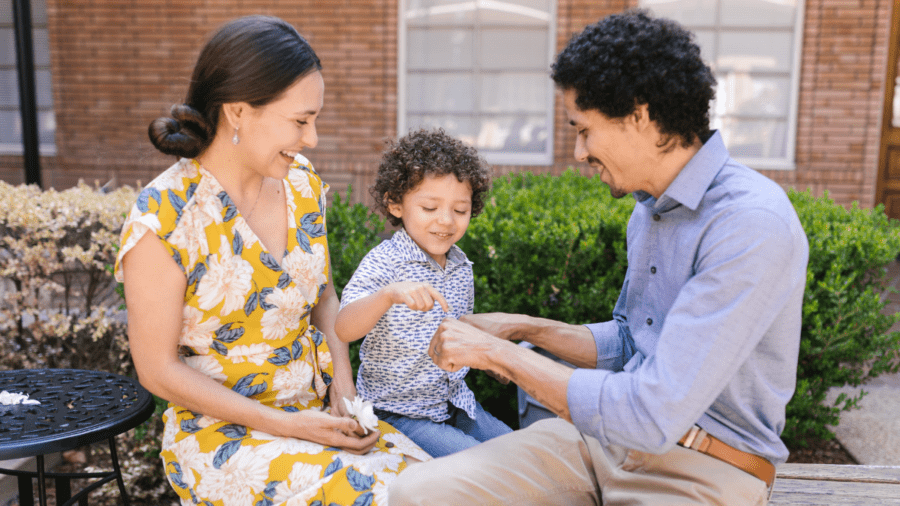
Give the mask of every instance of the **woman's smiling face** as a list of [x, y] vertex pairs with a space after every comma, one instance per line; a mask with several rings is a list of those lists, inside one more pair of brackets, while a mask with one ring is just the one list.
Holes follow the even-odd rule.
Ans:
[[324, 103], [324, 82], [320, 72], [314, 71], [295, 82], [276, 100], [258, 108], [251, 108], [246, 120], [241, 122], [238, 132], [241, 144], [246, 143], [245, 154], [247, 164], [260, 174], [278, 179], [286, 177], [288, 170], [296, 155], [306, 148], [313, 148], [319, 143], [315, 123]]

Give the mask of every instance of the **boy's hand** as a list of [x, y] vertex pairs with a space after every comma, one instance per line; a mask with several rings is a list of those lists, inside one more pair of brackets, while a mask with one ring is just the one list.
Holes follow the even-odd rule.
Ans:
[[385, 289], [393, 304], [404, 304], [413, 310], [426, 312], [431, 310], [436, 302], [440, 304], [445, 313], [449, 313], [451, 308], [445, 298], [435, 289], [430, 285], [426, 283], [414, 282], [400, 282], [388, 285]]

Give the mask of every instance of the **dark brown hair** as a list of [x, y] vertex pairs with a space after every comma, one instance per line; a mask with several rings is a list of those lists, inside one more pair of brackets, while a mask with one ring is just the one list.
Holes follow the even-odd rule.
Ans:
[[321, 63], [308, 42], [289, 24], [279, 18], [267, 16], [248, 16], [233, 20], [219, 29], [206, 44], [198, 57], [184, 104], [172, 105], [170, 117], [162, 117], [151, 122], [148, 132], [151, 141], [160, 152], [181, 157], [196, 157], [209, 145], [216, 134], [221, 106], [226, 103], [245, 102], [254, 107], [264, 106], [280, 97], [284, 91], [301, 78], [314, 71], [321, 70]]
[[491, 189], [492, 177], [491, 168], [478, 154], [476, 149], [448, 135], [441, 129], [432, 130], [420, 129], [408, 134], [396, 142], [390, 142], [383, 154], [374, 185], [369, 190], [375, 201], [375, 210], [383, 214], [393, 226], [402, 225], [402, 220], [390, 213], [387, 206], [390, 202], [401, 203], [405, 195], [416, 188], [423, 180], [426, 175], [437, 176], [452, 174], [461, 182], [468, 182], [472, 190], [472, 218], [480, 213], [484, 206], [483, 195]]

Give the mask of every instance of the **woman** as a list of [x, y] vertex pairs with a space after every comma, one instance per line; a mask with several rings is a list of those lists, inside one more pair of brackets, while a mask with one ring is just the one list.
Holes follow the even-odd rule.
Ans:
[[200, 54], [184, 104], [172, 106], [172, 117], [154, 120], [148, 132], [158, 150], [183, 158], [144, 188], [124, 225], [115, 275], [125, 284], [131, 352], [142, 385], [171, 403], [164, 415], [165, 428], [162, 455], [168, 479], [185, 504], [239, 505], [352, 504], [386, 504], [386, 486], [406, 465], [407, 456], [428, 459], [426, 454], [386, 423], [368, 432], [345, 411], [343, 400], [355, 397], [347, 346], [335, 338], [333, 328], [339, 304], [331, 278], [324, 220], [326, 186], [300, 152], [317, 144], [315, 122], [323, 105], [324, 87], [319, 60], [307, 42], [288, 24], [277, 18], [253, 16], [230, 21], [212, 37]]

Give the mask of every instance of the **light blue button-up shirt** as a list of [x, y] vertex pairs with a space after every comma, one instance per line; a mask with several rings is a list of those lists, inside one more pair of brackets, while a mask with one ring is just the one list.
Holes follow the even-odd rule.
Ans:
[[657, 454], [670, 450], [694, 423], [731, 446], [766, 458], [777, 465], [785, 461], [789, 453], [779, 437], [785, 425], [785, 407], [794, 392], [809, 244], [791, 203], [779, 185], [731, 159], [717, 131], [690, 161], [658, 200], [645, 192], [635, 192], [636, 204], [627, 229], [628, 271], [611, 321], [589, 325], [597, 346], [597, 369], [576, 369], [568, 384], [568, 404], [574, 425], [603, 443]]
[[463, 380], [469, 368], [447, 373], [434, 364], [427, 352], [432, 338], [442, 320], [448, 316], [456, 318], [472, 313], [474, 304], [474, 284], [472, 264], [460, 248], [455, 245], [448, 252], [446, 265], [444, 269], [414, 242], [404, 229], [400, 229], [392, 237], [373, 248], [363, 259], [342, 293], [341, 308], [392, 283], [399, 282], [423, 282], [429, 284], [442, 294], [451, 307], [447, 314], [438, 303], [429, 312], [415, 311], [403, 304], [394, 304], [379, 320], [365, 338], [360, 349], [360, 364], [357, 381], [358, 394], [363, 398], [372, 401], [376, 408], [414, 418], [428, 418], [438, 423], [450, 418], [448, 402], [465, 411], [471, 419], [476, 419], [474, 395]]

